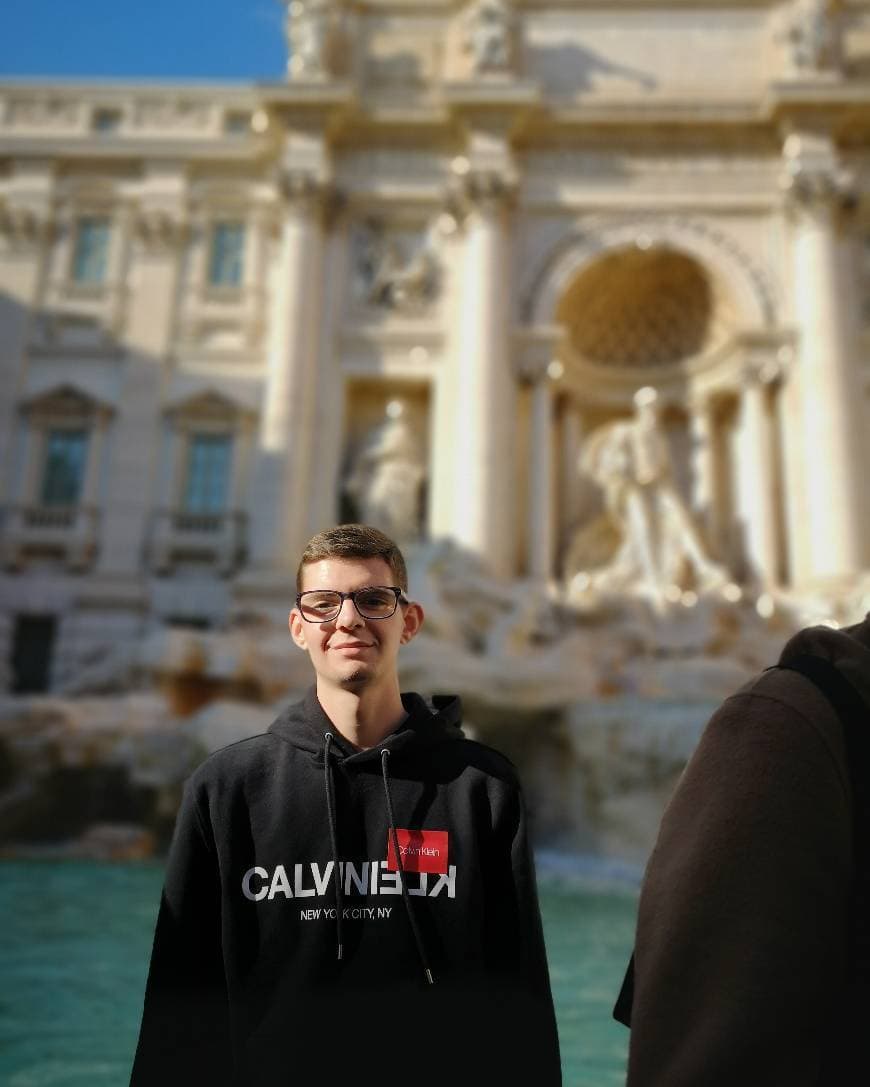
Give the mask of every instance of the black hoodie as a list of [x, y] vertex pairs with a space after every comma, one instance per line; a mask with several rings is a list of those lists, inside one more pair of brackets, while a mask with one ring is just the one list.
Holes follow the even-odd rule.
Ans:
[[309, 1084], [528, 1084], [545, 1087], [561, 1083], [558, 1042], [522, 794], [514, 767], [504, 756], [461, 735], [459, 697], [435, 696], [433, 714], [418, 693], [402, 694], [406, 719], [376, 747], [358, 752], [342, 738], [322, 708], [312, 684], [304, 699], [286, 709], [264, 734], [230, 745], [207, 758], [187, 780], [170, 850], [155, 935], [131, 1087]]
[[[849, 933], [856, 876], [870, 865], [870, 834], [854, 833], [856, 814], [851, 774], [870, 785], [870, 759], [847, 754], [848, 736], [870, 734], [870, 613], [863, 622], [841, 629], [807, 627], [787, 641], [777, 666], [765, 670], [725, 701], [709, 722], [665, 812], [641, 890], [635, 951], [633, 1005], [621, 1001], [615, 1014], [632, 1026], [627, 1087], [838, 1087], [867, 1081], [866, 1022], [870, 1009], [866, 979], [855, 978], [853, 934]], [[834, 672], [838, 687], [847, 682], [853, 717], [845, 721], [816, 683], [790, 668], [803, 658]]]

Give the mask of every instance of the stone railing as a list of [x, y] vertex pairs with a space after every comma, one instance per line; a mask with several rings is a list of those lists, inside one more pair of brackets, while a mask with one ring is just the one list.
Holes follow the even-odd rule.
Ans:
[[215, 85], [208, 87], [186, 86], [158, 88], [132, 84], [112, 87], [89, 84], [58, 85], [47, 83], [30, 86], [12, 84], [0, 85], [0, 134], [24, 137], [94, 137], [100, 140], [154, 138], [212, 139], [223, 136], [237, 137], [252, 135], [250, 120], [257, 103], [252, 89]]
[[49, 557], [64, 562], [72, 570], [85, 570], [91, 565], [96, 555], [98, 545], [99, 511], [93, 507], [75, 506], [40, 506], [20, 505], [6, 508], [0, 533], [0, 554], [4, 566], [9, 569], [17, 569], [25, 565], [28, 559]]
[[153, 515], [148, 550], [148, 565], [155, 573], [170, 574], [180, 562], [192, 561], [212, 567], [222, 575], [230, 575], [244, 562], [247, 548], [247, 526], [245, 514], [238, 511], [203, 513], [180, 510], [160, 510]]

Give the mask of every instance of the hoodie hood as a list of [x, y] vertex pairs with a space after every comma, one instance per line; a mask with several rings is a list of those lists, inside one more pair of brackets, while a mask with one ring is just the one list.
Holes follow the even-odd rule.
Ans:
[[823, 625], [807, 627], [796, 634], [785, 644], [778, 662], [779, 666], [786, 667], [797, 658], [804, 655], [822, 658], [832, 665], [851, 686], [870, 712], [870, 611], [861, 622], [842, 628], [833, 628]]
[[316, 684], [311, 684], [302, 699], [287, 706], [266, 730], [289, 744], [312, 755], [318, 764], [323, 764], [326, 733], [332, 733], [331, 758], [343, 765], [350, 766], [373, 761], [379, 763], [383, 749], [394, 755], [419, 750], [463, 738], [464, 734], [461, 727], [462, 705], [458, 695], [433, 695], [430, 706], [417, 692], [401, 693], [401, 701], [408, 716], [375, 747], [361, 751], [356, 750], [339, 732], [317, 698]]

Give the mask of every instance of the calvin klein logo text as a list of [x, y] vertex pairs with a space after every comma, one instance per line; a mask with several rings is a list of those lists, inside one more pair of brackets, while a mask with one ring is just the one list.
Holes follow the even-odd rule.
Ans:
[[[292, 880], [284, 865], [279, 864], [271, 871], [258, 865], [245, 872], [241, 882], [243, 895], [250, 901], [271, 900], [279, 896], [286, 898], [324, 897], [329, 893], [334, 867], [334, 861], [328, 861], [322, 866], [316, 862], [292, 865]], [[339, 862], [339, 875], [345, 895], [385, 895], [402, 893], [402, 873], [388, 869], [388, 861], [371, 860], [355, 864], [351, 862]], [[427, 872], [404, 873], [408, 895], [436, 897], [445, 891], [448, 898], [456, 898], [456, 865], [450, 865], [446, 873], [434, 875]]]

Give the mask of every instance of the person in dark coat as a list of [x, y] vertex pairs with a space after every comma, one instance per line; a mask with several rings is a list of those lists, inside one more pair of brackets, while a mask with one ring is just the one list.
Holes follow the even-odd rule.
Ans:
[[614, 1014], [631, 1027], [627, 1085], [635, 1087], [840, 1087], [867, 1079], [864, 1036], [868, 1011], [868, 948], [867, 870], [870, 865], [870, 829], [866, 796], [870, 783], [870, 613], [861, 622], [839, 629], [824, 625], [808, 627], [788, 640], [778, 661], [724, 701], [709, 722], [666, 809], [641, 888], [633, 962]]

